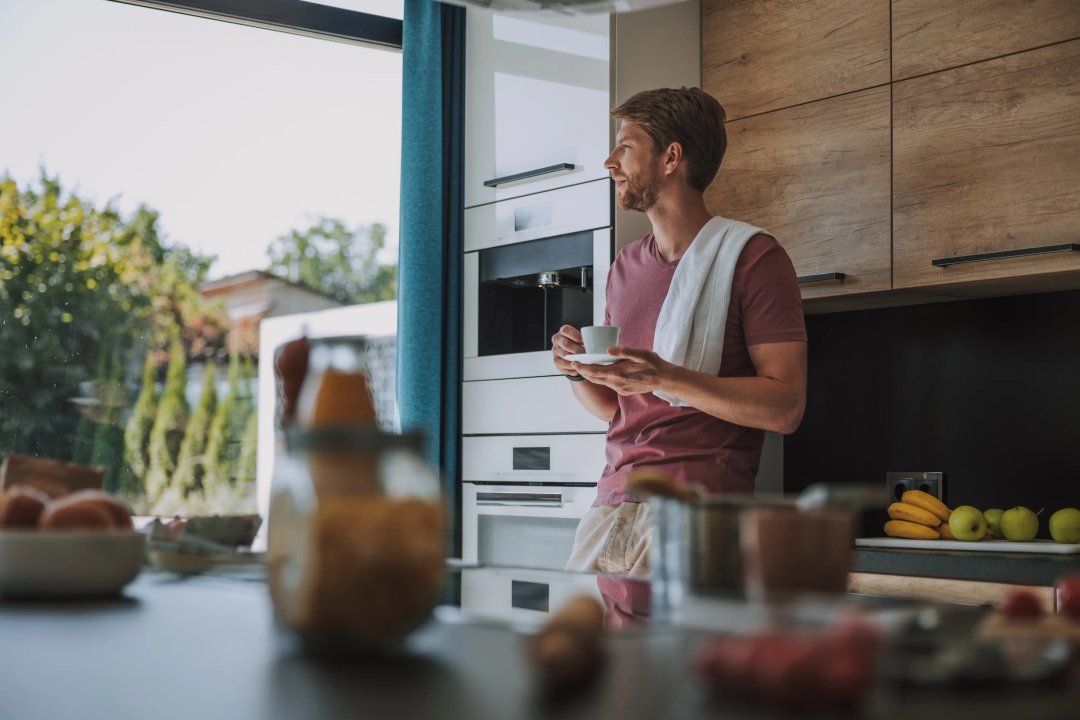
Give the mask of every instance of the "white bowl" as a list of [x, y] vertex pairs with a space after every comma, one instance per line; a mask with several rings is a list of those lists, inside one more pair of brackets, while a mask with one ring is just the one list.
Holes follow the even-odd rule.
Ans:
[[77, 597], [114, 595], [138, 575], [143, 565], [146, 535], [133, 531], [0, 531], [0, 596]]

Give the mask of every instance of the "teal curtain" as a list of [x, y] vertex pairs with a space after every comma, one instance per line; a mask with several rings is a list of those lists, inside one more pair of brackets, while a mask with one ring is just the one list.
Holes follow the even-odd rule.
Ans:
[[398, 401], [402, 430], [421, 430], [427, 439], [428, 458], [443, 474], [450, 521], [451, 548], [456, 556], [460, 554], [461, 413], [463, 217], [463, 137], [465, 9], [429, 0], [405, 0], [403, 24], [403, 86], [402, 153], [398, 296]]

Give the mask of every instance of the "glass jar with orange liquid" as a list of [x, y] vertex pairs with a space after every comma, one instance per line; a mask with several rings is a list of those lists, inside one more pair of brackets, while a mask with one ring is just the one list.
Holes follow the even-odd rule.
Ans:
[[439, 478], [421, 456], [421, 439], [416, 434], [395, 434], [379, 431], [363, 365], [363, 339], [312, 340], [308, 370], [300, 391], [296, 421], [286, 428], [286, 449], [275, 465], [270, 512], [267, 559], [271, 595], [278, 619], [297, 632], [310, 646], [355, 646], [381, 648], [394, 645], [426, 620], [440, 595], [445, 563], [445, 513]]
[[333, 425], [375, 425], [377, 421], [365, 360], [367, 344], [363, 336], [312, 338], [309, 343], [307, 370], [302, 383], [297, 405], [297, 422], [302, 426], [309, 427]]

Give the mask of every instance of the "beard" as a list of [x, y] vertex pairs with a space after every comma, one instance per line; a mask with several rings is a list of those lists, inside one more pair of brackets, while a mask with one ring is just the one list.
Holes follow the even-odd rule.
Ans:
[[657, 202], [659, 194], [660, 178], [658, 173], [650, 170], [633, 176], [626, 176], [626, 185], [621, 196], [616, 192], [618, 204], [624, 209], [645, 212], [652, 208]]

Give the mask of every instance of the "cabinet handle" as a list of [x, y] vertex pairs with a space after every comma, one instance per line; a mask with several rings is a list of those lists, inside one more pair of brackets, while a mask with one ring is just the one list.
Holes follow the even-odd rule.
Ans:
[[825, 273], [801, 276], [796, 277], [799, 284], [813, 283], [827, 281], [843, 281], [846, 277], [846, 273], [830, 272], [829, 273]]
[[946, 258], [934, 259], [931, 262], [933, 266], [944, 267], [961, 264], [1008, 258], [1063, 252], [1080, 251], [1080, 244], [1074, 243], [1063, 244], [990, 252]]
[[510, 506], [561, 507], [564, 503], [562, 493], [535, 493], [493, 492], [479, 492], [477, 496], [477, 506]]
[[486, 187], [496, 187], [500, 185], [531, 179], [541, 176], [555, 173], [573, 171], [576, 166], [570, 163], [560, 163], [555, 165], [527, 171], [515, 174], [484, 181], [483, 184]]

